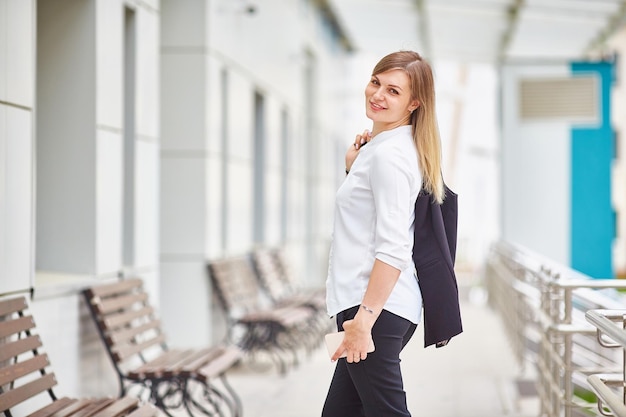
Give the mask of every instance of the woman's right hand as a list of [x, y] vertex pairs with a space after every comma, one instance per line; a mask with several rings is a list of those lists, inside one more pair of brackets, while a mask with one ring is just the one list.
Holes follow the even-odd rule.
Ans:
[[367, 129], [361, 134], [357, 134], [354, 142], [348, 149], [345, 157], [346, 169], [348, 172], [351, 168], [362, 146], [371, 140], [371, 134]]
[[349, 363], [357, 363], [367, 358], [368, 354], [368, 348], [372, 342], [371, 330], [373, 323], [366, 323], [356, 317], [355, 319], [343, 321], [344, 339], [330, 360], [336, 361], [344, 351], [346, 354], [346, 361]]

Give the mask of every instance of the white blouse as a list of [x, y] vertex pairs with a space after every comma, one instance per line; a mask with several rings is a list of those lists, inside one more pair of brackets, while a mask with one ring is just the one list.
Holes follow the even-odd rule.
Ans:
[[422, 299], [412, 258], [415, 204], [422, 182], [416, 149], [412, 139], [411, 126], [407, 125], [379, 133], [361, 149], [346, 178], [337, 191], [335, 205], [333, 234], [326, 285], [327, 291], [327, 312], [331, 316], [361, 303], [366, 290], [375, 258], [401, 271], [399, 278], [383, 309], [417, 324], [421, 320]]

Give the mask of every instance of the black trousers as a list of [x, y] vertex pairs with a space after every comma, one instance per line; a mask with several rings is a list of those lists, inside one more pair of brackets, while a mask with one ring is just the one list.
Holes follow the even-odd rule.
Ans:
[[[409, 321], [387, 311], [383, 310], [372, 329], [375, 351], [369, 354], [366, 359], [356, 363], [347, 363], [346, 359], [342, 358], [338, 360], [322, 413], [322, 417], [410, 417], [406, 401], [406, 394], [404, 390], [400, 365], [400, 353], [413, 335], [417, 326]], [[357, 313], [359, 306], [355, 306], [338, 314], [337, 319], [338, 330], [343, 330], [343, 322], [352, 319]]]

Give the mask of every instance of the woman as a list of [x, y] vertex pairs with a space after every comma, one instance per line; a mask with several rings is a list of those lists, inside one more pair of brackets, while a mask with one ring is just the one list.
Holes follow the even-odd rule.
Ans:
[[[412, 259], [414, 209], [417, 196], [422, 186], [440, 202], [445, 198], [441, 170], [441, 148], [435, 112], [434, 80], [430, 66], [416, 52], [400, 51], [386, 56], [376, 65], [365, 91], [366, 116], [373, 121], [372, 131], [358, 135], [346, 154], [346, 178], [336, 194], [334, 227], [327, 282], [327, 306], [329, 315], [336, 317], [339, 330], [345, 330], [345, 337], [332, 358], [337, 364], [322, 413], [322, 417], [344, 417], [359, 416], [374, 417], [409, 416], [400, 368], [399, 354], [413, 334], [421, 317], [422, 300]], [[372, 339], [376, 350], [368, 354], [367, 349]]]

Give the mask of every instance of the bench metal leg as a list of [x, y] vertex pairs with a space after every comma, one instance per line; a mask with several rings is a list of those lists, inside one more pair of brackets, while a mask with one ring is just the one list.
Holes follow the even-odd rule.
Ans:
[[239, 396], [232, 387], [228, 381], [225, 374], [222, 374], [220, 377], [221, 382], [226, 389], [230, 396], [233, 401], [233, 417], [241, 417], [243, 414], [243, 406], [241, 400]]
[[184, 406], [189, 417], [199, 414], [210, 417], [241, 417], [240, 413], [241, 407], [238, 398], [228, 392], [224, 392], [209, 384], [202, 382], [189, 379], [185, 392]]
[[168, 410], [174, 410], [182, 408], [184, 404], [184, 393], [185, 391], [184, 382], [173, 379], [169, 379], [165, 380], [150, 380], [150, 402], [152, 403], [167, 415], [173, 417]]

